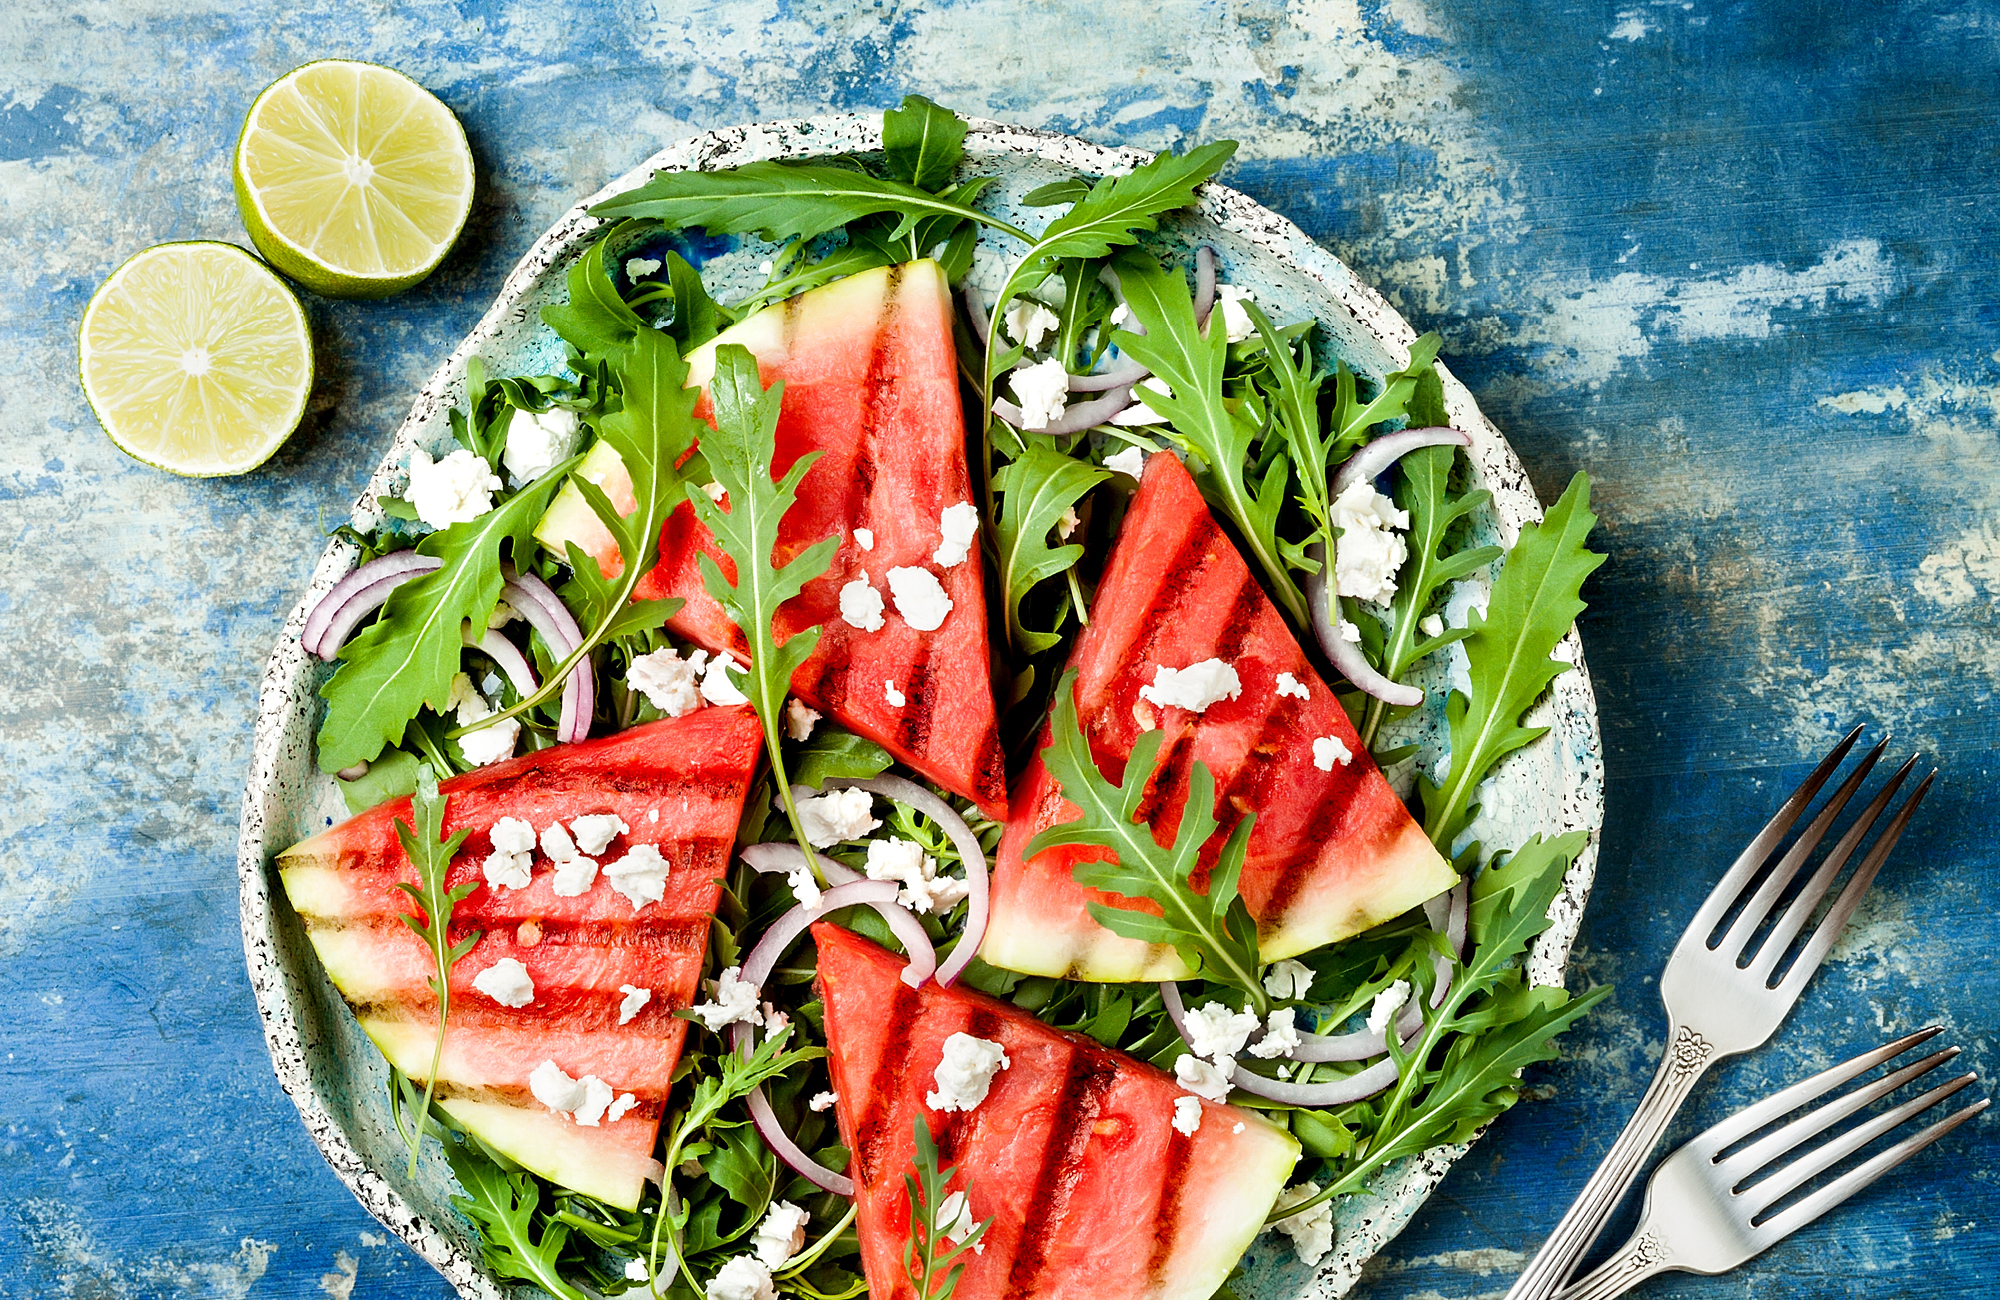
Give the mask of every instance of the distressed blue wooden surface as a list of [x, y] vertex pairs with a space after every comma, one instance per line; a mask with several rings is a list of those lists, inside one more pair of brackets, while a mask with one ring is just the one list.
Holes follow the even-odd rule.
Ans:
[[[1147, 4], [674, 2], [233, 5], [181, 0], [69, 5], [13, 0], [0, 93], [0, 665], [0, 1297], [433, 1297], [444, 1286], [361, 1213], [314, 1152], [271, 1076], [240, 960], [232, 854], [257, 673], [280, 618], [419, 383], [477, 317], [508, 266], [564, 207], [670, 139], [708, 125], [890, 103], [910, 89], [971, 111], [1151, 147], [1232, 135], [1245, 143], [1230, 180], [1298, 220], [1447, 342], [1445, 355], [1520, 449], [1546, 496], [1578, 467], [1593, 473], [1610, 562], [1594, 582], [1584, 630], [1605, 726], [1609, 812], [1598, 888], [1577, 949], [1576, 980], [1617, 983], [1609, 1003], [1370, 1271], [1371, 1296], [1498, 1296], [1632, 1108], [1663, 1033], [1652, 977], [1707, 883], [1832, 734], [1865, 719], [1940, 757], [1946, 776], [1853, 932], [1770, 1050], [1722, 1067], [1678, 1131], [1893, 1033], [1941, 1021], [1983, 1074], [1994, 1067], [1995, 691], [2000, 682], [2000, 208], [2000, 7], [1989, 1], [1561, 3], [1554, 0], [1148, 0]], [[414, 74], [463, 116], [481, 169], [482, 193], [463, 244], [432, 282], [388, 304], [311, 303], [323, 374], [309, 426], [263, 471], [234, 482], [178, 482], [124, 459], [102, 439], [74, 384], [73, 328], [90, 290], [125, 255], [159, 239], [238, 238], [226, 153], [254, 91], [301, 60], [371, 58]], [[1996, 1140], [1978, 1124], [1736, 1276], [1657, 1282], [1655, 1296], [1967, 1296], [1993, 1293]]]

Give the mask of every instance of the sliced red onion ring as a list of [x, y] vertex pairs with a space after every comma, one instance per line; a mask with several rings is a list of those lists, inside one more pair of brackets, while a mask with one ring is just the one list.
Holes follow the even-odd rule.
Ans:
[[359, 566], [336, 583], [310, 611], [301, 634], [301, 646], [308, 652], [331, 662], [357, 622], [385, 602], [391, 592], [404, 581], [442, 567], [442, 560], [405, 550], [384, 555]]
[[984, 850], [964, 819], [949, 803], [922, 786], [891, 774], [862, 779], [835, 779], [826, 783], [831, 788], [858, 788], [902, 804], [932, 819], [945, 833], [961, 857], [968, 884], [967, 917], [959, 942], [935, 973], [938, 984], [949, 988], [972, 960], [982, 942], [989, 915], [990, 884], [988, 862]]
[[977, 289], [968, 283], [962, 291], [963, 302], [973, 332], [982, 346], [990, 345], [988, 320]]
[[518, 695], [525, 696], [537, 689], [538, 684], [531, 667], [522, 652], [496, 628], [487, 628], [482, 635], [476, 638], [467, 633], [464, 638], [466, 644], [478, 649], [492, 659], [513, 685]]
[[1366, 444], [1339, 468], [1331, 484], [1333, 493], [1337, 496], [1357, 481], [1372, 480], [1403, 456], [1424, 447], [1448, 445], [1470, 447], [1472, 438], [1466, 433], [1450, 427], [1427, 427], [1399, 431], [1381, 436]]
[[[501, 593], [542, 636], [558, 660], [570, 654], [582, 642], [582, 633], [572, 615], [545, 582], [534, 574], [517, 574], [506, 580]], [[588, 656], [579, 660], [564, 684], [557, 740], [566, 743], [584, 740], [588, 735], [595, 706], [594, 674]]]
[[1316, 541], [1305, 547], [1306, 554], [1319, 563], [1319, 570], [1307, 576], [1305, 583], [1314, 636], [1331, 664], [1354, 685], [1367, 694], [1395, 706], [1411, 706], [1422, 702], [1424, 694], [1420, 688], [1395, 682], [1384, 675], [1368, 662], [1359, 645], [1342, 637], [1336, 625], [1335, 607], [1329, 599], [1328, 565], [1322, 544]]
[[[786, 944], [815, 919], [838, 907], [866, 904], [874, 908], [905, 947], [909, 963], [901, 978], [912, 987], [918, 987], [938, 970], [935, 948], [915, 915], [895, 902], [899, 887], [892, 881], [871, 881], [818, 853], [813, 857], [833, 886], [823, 893], [818, 907], [808, 909], [801, 903], [774, 923], [744, 964], [744, 978], [749, 979], [757, 953], [785, 925], [793, 926], [781, 943]], [[758, 872], [784, 874], [796, 869], [805, 857], [796, 845], [774, 843], [748, 847], [739, 855]], [[872, 887], [867, 895], [844, 893], [863, 885]], [[795, 919], [800, 912], [809, 913], [801, 919]]]
[[1214, 304], [1217, 290], [1217, 255], [1212, 245], [1203, 244], [1196, 249], [1195, 256], [1196, 279], [1193, 305], [1199, 328], [1205, 329]]
[[818, 1163], [797, 1144], [780, 1124], [760, 1084], [748, 1094], [747, 1103], [757, 1129], [776, 1155], [788, 1166], [823, 1190], [852, 1199], [856, 1189], [852, 1179]]
[[1110, 369], [1098, 373], [1069, 376], [1068, 387], [1071, 392], [1099, 392], [1132, 385], [1152, 374], [1147, 367], [1127, 357], [1121, 357]]
[[[1115, 389], [1101, 398], [1068, 405], [1060, 415], [1039, 428], [1031, 431], [1054, 435], [1075, 433], [1105, 422], [1132, 404], [1132, 389], [1127, 386]], [[1026, 429], [1023, 413], [1017, 405], [1005, 399], [995, 399], [992, 409], [1002, 420], [1016, 428]]]
[[1330, 1082], [1300, 1084], [1259, 1075], [1238, 1065], [1230, 1080], [1234, 1087], [1270, 1100], [1297, 1105], [1320, 1107], [1343, 1105], [1369, 1097], [1386, 1089], [1398, 1079], [1397, 1064], [1393, 1058], [1387, 1057], [1355, 1074]]

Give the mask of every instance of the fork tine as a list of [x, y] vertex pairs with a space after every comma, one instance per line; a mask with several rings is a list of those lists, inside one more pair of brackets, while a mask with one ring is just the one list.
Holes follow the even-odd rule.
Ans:
[[1777, 811], [1763, 829], [1755, 836], [1720, 880], [1688, 926], [1687, 936], [1699, 935], [1704, 944], [1730, 905], [1771, 854], [1857, 741], [1864, 728], [1857, 726], [1831, 750]]
[[1814, 1220], [1871, 1184], [1891, 1169], [1987, 1109], [1991, 1103], [1990, 1097], [1982, 1099], [1889, 1148], [1756, 1227], [1762, 1248], [1774, 1243]]
[[1919, 784], [1897, 811], [1827, 913], [1777, 987], [1794, 997], [1821, 963], [1858, 907], [1861, 900], [1911, 818], [1937, 777], [1937, 770], [1933, 769]]
[[1759, 981], [1767, 981], [1776, 964], [1784, 957], [1841, 870], [1871, 829], [1918, 761], [1918, 755], [1912, 755], [1890, 779], [1857, 818], [1791, 903], [1765, 940], [1756, 957], [1748, 968]]
[[1716, 950], [1738, 958], [1746, 949], [1751, 938], [1771, 914], [1782, 894], [1885, 752], [1888, 743], [1886, 737], [1869, 751], [1810, 822], [1765, 879], [1729, 929]]
[[1814, 1177], [1920, 1113], [1936, 1105], [1978, 1081], [1974, 1074], [1966, 1074], [1938, 1085], [1807, 1152], [1741, 1193], [1741, 1209], [1753, 1218]]
[[1838, 1086], [1942, 1033], [1942, 1026], [1929, 1026], [1814, 1075], [1740, 1111], [1716, 1124], [1694, 1140], [1709, 1151], [1710, 1157]]

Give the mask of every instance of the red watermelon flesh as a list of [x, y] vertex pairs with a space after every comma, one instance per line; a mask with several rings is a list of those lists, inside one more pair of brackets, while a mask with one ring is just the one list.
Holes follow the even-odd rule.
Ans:
[[[452, 864], [447, 883], [481, 882], [453, 911], [452, 939], [480, 930], [484, 936], [451, 971], [452, 1008], [436, 1090], [444, 1108], [500, 1151], [558, 1183], [630, 1209], [638, 1204], [687, 1023], [672, 1014], [694, 1000], [719, 886], [761, 746], [761, 727], [748, 707], [706, 708], [604, 738], [543, 750], [447, 780], [445, 832], [472, 831]], [[410, 799], [376, 807], [293, 846], [278, 857], [284, 887], [330, 977], [389, 1061], [420, 1082], [430, 1074], [438, 1005], [427, 984], [434, 971], [427, 947], [397, 917], [415, 905], [392, 885], [417, 879], [394, 834], [395, 820], [411, 821]], [[537, 851], [527, 889], [494, 888], [482, 876], [492, 827], [503, 815], [526, 820], [537, 829], [592, 813], [616, 813], [628, 827], [597, 859], [616, 862], [633, 845], [654, 844], [669, 863], [664, 899], [637, 909], [601, 875], [582, 896], [555, 895], [551, 863]], [[527, 1076], [546, 1059], [577, 1079], [592, 1074], [638, 1102], [624, 1117], [589, 1128], [552, 1111], [531, 1097]], [[472, 986], [478, 974], [509, 956], [527, 967], [535, 999], [520, 1009], [501, 1005]], [[652, 999], [622, 1026], [618, 1018], [626, 984], [652, 990]]]
[[[1244, 815], [1256, 814], [1239, 883], [1267, 961], [1292, 956], [1368, 929], [1449, 888], [1456, 878], [1376, 768], [1347, 717], [1206, 507], [1194, 482], [1174, 455], [1152, 455], [1097, 592], [1089, 623], [1072, 652], [1079, 716], [1100, 768], [1116, 781], [1143, 731], [1164, 728], [1159, 770], [1142, 810], [1163, 844], [1178, 830], [1192, 762], [1201, 761], [1214, 778], [1219, 829], [1208, 847], [1208, 863]], [[1016, 783], [996, 864], [991, 918], [980, 956], [1010, 970], [1090, 980], [1128, 981], [1186, 977], [1188, 970], [1172, 949], [1114, 935], [1089, 917], [1087, 902], [1118, 900], [1074, 883], [1070, 866], [1093, 850], [1057, 847], [1023, 862], [1023, 848], [1041, 829], [1076, 815], [1037, 754]], [[1140, 699], [1160, 667], [1184, 668], [1214, 657], [1234, 665], [1241, 693], [1197, 713]], [[1330, 735], [1343, 744], [1352, 760], [1322, 772], [1314, 763], [1313, 741]], [[1309, 699], [1277, 694], [1283, 672], [1308, 690]]]
[[[740, 343], [758, 359], [763, 384], [784, 383], [773, 473], [781, 476], [803, 453], [820, 451], [778, 533], [778, 563], [830, 535], [843, 540], [827, 571], [781, 608], [774, 629], [780, 642], [806, 626], [823, 628], [814, 652], [793, 676], [792, 690], [806, 704], [887, 748], [899, 760], [998, 819], [1006, 815], [1005, 777], [990, 679], [983, 569], [976, 540], [966, 560], [945, 568], [932, 557], [941, 544], [940, 517], [947, 507], [975, 501], [968, 471], [948, 284], [935, 261], [927, 260], [860, 273], [763, 309], [689, 354], [689, 383], [707, 386], [719, 345]], [[703, 584], [697, 556], [708, 553], [732, 579], [734, 567], [685, 504], [663, 526], [659, 564], [638, 585], [640, 598], [681, 597], [686, 603], [668, 627], [713, 652], [745, 652], [744, 640]], [[578, 540], [610, 577], [621, 568], [614, 543], [573, 488], [565, 488], [536, 534], [560, 552], [565, 540]], [[953, 606], [939, 628], [919, 632], [897, 612], [886, 579], [895, 567], [924, 568], [938, 577]], [[838, 592], [863, 573], [885, 600], [884, 627], [867, 633], [842, 620]], [[619, 466], [601, 480], [614, 502], [629, 500], [629, 479]], [[861, 546], [855, 530], [872, 532], [872, 549]], [[713, 418], [705, 394], [695, 413]]]
[[[837, 926], [814, 926], [831, 1073], [842, 1140], [852, 1153], [863, 1267], [873, 1300], [907, 1300], [915, 1294], [902, 1268], [911, 1210], [903, 1180], [914, 1160], [914, 1122], [922, 1116], [940, 1145], [940, 1166], [958, 1166], [951, 1190], [966, 1190], [975, 1220], [993, 1219], [978, 1254], [967, 1254], [956, 1300], [1137, 1300], [1208, 1300], [1260, 1229], [1300, 1154], [1293, 1137], [1253, 1112], [1202, 1100], [1200, 1125], [1192, 1136], [1173, 1128], [1176, 1099], [1188, 1095], [1165, 1073], [1084, 1036], [1058, 1031], [1011, 1005], [969, 990], [903, 984], [904, 960]], [[1010, 1064], [995, 1075], [987, 1098], [970, 1112], [934, 1112], [925, 1103], [946, 1038], [959, 1031], [1003, 1045]]]

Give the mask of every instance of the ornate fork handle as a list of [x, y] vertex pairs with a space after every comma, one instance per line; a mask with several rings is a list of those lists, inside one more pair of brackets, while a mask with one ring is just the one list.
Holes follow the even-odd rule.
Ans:
[[1560, 1300], [1610, 1300], [1625, 1293], [1642, 1282], [1672, 1267], [1666, 1243], [1650, 1228], [1640, 1232], [1613, 1256], [1574, 1285], [1560, 1293]]
[[1660, 1138], [1706, 1069], [1718, 1058], [1713, 1045], [1686, 1025], [1674, 1024], [1669, 1047], [1637, 1109], [1567, 1213], [1508, 1293], [1505, 1300], [1546, 1300], [1562, 1290], [1564, 1283], [1601, 1231]]

